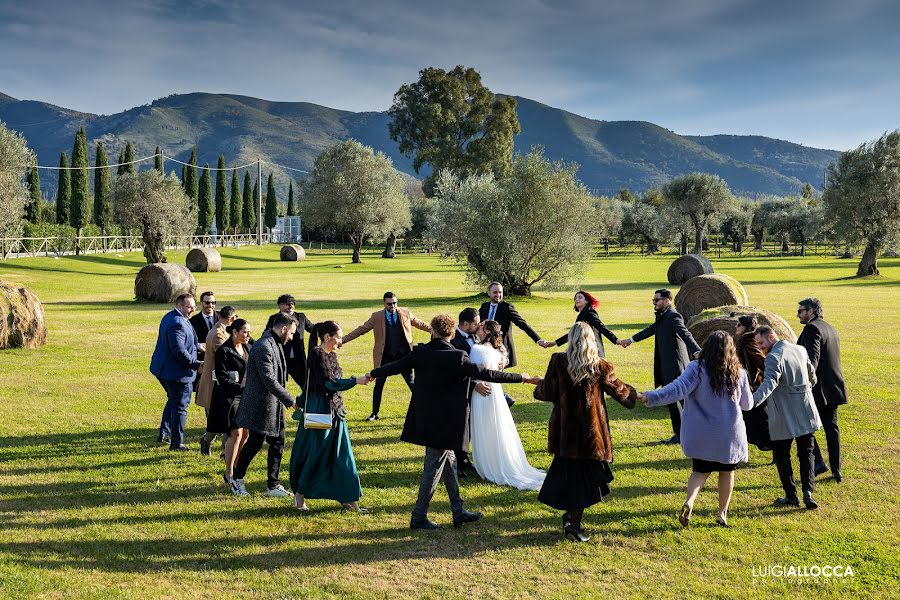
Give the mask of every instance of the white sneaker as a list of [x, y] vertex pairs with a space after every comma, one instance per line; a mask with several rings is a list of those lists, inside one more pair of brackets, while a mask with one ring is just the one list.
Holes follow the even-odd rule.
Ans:
[[265, 495], [271, 497], [286, 497], [290, 496], [289, 492], [279, 483], [276, 487], [267, 489]]
[[232, 493], [236, 496], [249, 496], [249, 494], [245, 487], [245, 483], [243, 479], [239, 479], [233, 478], [230, 482], [231, 489]]

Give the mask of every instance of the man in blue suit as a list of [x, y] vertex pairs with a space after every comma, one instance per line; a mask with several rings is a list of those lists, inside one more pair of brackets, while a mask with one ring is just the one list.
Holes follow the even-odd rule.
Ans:
[[196, 307], [195, 300], [191, 294], [181, 294], [176, 300], [175, 309], [165, 315], [161, 321], [157, 342], [150, 364], [150, 372], [157, 377], [167, 394], [167, 400], [163, 413], [159, 431], [158, 441], [164, 441], [166, 437], [170, 437], [170, 451], [188, 451], [187, 447], [184, 443], [184, 431], [192, 387], [196, 371], [200, 364], [196, 355], [204, 346], [198, 341], [194, 329], [189, 320]]

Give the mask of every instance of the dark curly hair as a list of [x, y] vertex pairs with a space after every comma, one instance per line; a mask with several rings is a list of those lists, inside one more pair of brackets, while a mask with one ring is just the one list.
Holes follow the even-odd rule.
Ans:
[[732, 336], [724, 331], [719, 330], [711, 332], [704, 343], [698, 361], [710, 380], [711, 388], [718, 393], [726, 391], [732, 396], [739, 383], [741, 366], [737, 356], [736, 349]]
[[487, 320], [482, 323], [485, 333], [485, 338], [481, 343], [490, 345], [492, 347], [505, 354], [506, 351], [503, 343], [501, 327], [497, 321], [491, 320]]

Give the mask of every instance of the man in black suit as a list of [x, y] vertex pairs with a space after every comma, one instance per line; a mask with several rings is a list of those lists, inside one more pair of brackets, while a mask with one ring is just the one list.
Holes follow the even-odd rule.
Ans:
[[412, 369], [415, 373], [412, 396], [401, 437], [402, 441], [425, 447], [424, 469], [420, 479], [418, 498], [412, 513], [410, 528], [431, 530], [441, 528], [427, 518], [428, 506], [442, 478], [450, 498], [454, 527], [460, 527], [465, 523], [477, 521], [482, 517], [481, 513], [465, 511], [459, 492], [456, 460], [453, 450], [459, 448], [465, 429], [467, 403], [465, 399], [471, 379], [503, 383], [538, 382], [541, 377], [531, 378], [526, 374], [506, 373], [484, 369], [469, 361], [467, 354], [453, 346], [451, 341], [455, 334], [455, 322], [449, 315], [437, 315], [431, 320], [432, 339], [429, 343], [417, 345], [411, 353], [396, 361], [376, 368], [367, 376], [369, 380], [399, 374]]
[[304, 313], [294, 312], [296, 302], [294, 296], [287, 294], [282, 294], [277, 300], [279, 311], [268, 318], [265, 330], [271, 330], [274, 319], [281, 313], [285, 313], [293, 317], [297, 325], [296, 332], [291, 340], [285, 343], [284, 350], [289, 375], [301, 389], [305, 388], [306, 366], [306, 359], [304, 337], [304, 332], [312, 332], [313, 324]]
[[[504, 289], [501, 283], [495, 281], [490, 283], [488, 290], [489, 301], [482, 304], [479, 310], [480, 321], [495, 320], [500, 326], [503, 337], [503, 343], [507, 352], [507, 369], [517, 365], [511, 325], [515, 325], [523, 331], [537, 344], [541, 344], [545, 341], [536, 333], [520, 315], [512, 304], [503, 300]], [[515, 402], [506, 394], [507, 405], [512, 406]]]
[[[477, 476], [477, 473], [471, 463], [468, 451], [470, 440], [469, 432], [470, 426], [470, 419], [471, 397], [473, 389], [478, 390], [480, 394], [486, 395], [490, 393], [490, 384], [483, 382], [470, 382], [466, 389], [467, 412], [465, 430], [461, 448], [453, 450], [457, 461], [458, 472], [460, 477]], [[466, 308], [459, 313], [457, 326], [455, 334], [451, 340], [451, 344], [456, 348], [468, 354], [474, 345], [478, 343], [478, 334], [480, 326], [480, 315], [474, 308]]]
[[210, 330], [214, 328], [218, 320], [216, 309], [216, 300], [214, 292], [210, 291], [204, 291], [200, 297], [200, 306], [201, 310], [190, 318], [190, 322], [196, 334], [198, 339], [204, 347], [198, 354], [198, 361], [204, 361], [205, 341]]
[[[816, 298], [807, 298], [800, 301], [797, 312], [799, 320], [805, 326], [798, 339], [798, 344], [806, 348], [810, 360], [816, 371], [817, 382], [813, 389], [813, 394], [825, 433], [831, 469], [836, 482], [842, 482], [840, 451], [840, 436], [837, 413], [838, 406], [847, 403], [847, 396], [840, 358], [840, 339], [834, 327], [822, 318], [822, 303]], [[824, 462], [818, 445], [813, 437], [816, 462], [815, 471], [816, 475], [826, 472], [829, 468]]]
[[[672, 382], [680, 376], [690, 361], [689, 354], [696, 358], [701, 349], [685, 325], [683, 317], [673, 308], [671, 291], [667, 289], [655, 290], [652, 301], [655, 309], [655, 320], [653, 324], [629, 338], [618, 342], [624, 349], [636, 342], [655, 336], [654, 359], [654, 386], [660, 387]], [[663, 443], [680, 444], [681, 412], [683, 403], [680, 401], [668, 406], [674, 435]]]

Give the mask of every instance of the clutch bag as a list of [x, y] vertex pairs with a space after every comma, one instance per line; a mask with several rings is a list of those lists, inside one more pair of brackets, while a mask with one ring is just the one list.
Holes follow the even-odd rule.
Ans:
[[332, 414], [312, 413], [304, 413], [303, 425], [305, 429], [327, 430], [332, 428]]

